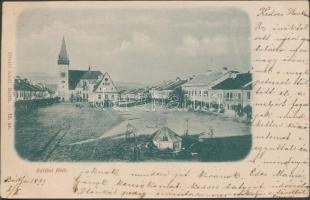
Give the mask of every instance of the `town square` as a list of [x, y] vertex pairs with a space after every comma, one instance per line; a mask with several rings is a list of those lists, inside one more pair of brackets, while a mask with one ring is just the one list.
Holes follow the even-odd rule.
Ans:
[[[63, 34], [51, 44], [54, 56], [45, 58], [50, 61], [49, 74], [42, 69], [25, 68], [21, 65], [17, 72], [14, 83], [15, 111], [15, 146], [18, 154], [24, 159], [32, 161], [183, 161], [236, 161], [244, 158], [251, 149], [252, 91], [253, 79], [249, 62], [249, 58], [239, 52], [248, 50], [240, 48], [235, 39], [227, 40], [221, 30], [209, 32], [216, 35], [209, 38], [206, 36], [200, 41], [199, 37], [200, 33], [186, 33], [179, 44], [175, 41], [175, 49], [163, 55], [158, 48], [172, 48], [163, 42], [172, 38], [179, 26], [172, 26], [181, 15], [169, 16], [163, 12], [155, 12], [151, 15], [165, 17], [172, 28], [167, 28], [166, 36], [153, 32], [147, 33], [147, 29], [154, 29], [153, 25], [141, 25], [146, 30], [129, 32], [130, 39], [125, 39], [128, 35], [110, 33], [110, 39], [115, 39], [116, 49], [100, 54], [94, 49], [103, 50], [105, 46], [95, 45], [77, 57], [81, 49], [75, 48], [80, 42], [72, 39], [77, 36], [68, 28], [69, 36]], [[107, 63], [111, 56], [116, 58], [109, 60], [110, 64], [103, 67], [93, 62], [90, 58], [101, 59], [103, 55]], [[215, 51], [209, 50], [213, 42], [226, 48]], [[241, 12], [232, 10], [233, 16], [246, 20], [246, 16]], [[29, 60], [26, 56], [21, 63], [29, 63], [40, 68], [36, 61]], [[213, 19], [213, 15], [220, 15], [216, 11], [204, 15], [207, 20]], [[242, 26], [240, 30], [248, 39], [248, 26]], [[100, 38], [94, 37], [87, 39], [106, 42], [106, 44], [115, 45]], [[218, 23], [219, 27], [231, 20], [225, 17]], [[21, 30], [21, 38], [28, 34], [30, 30]], [[168, 54], [175, 56], [174, 60], [165, 60]], [[30, 12], [24, 19], [37, 17]], [[163, 57], [155, 62], [154, 58], [157, 54]], [[163, 67], [150, 67], [158, 62]], [[156, 38], [163, 47], [152, 42]], [[143, 58], [144, 54], [152, 49], [152, 53]], [[74, 21], [73, 25], [81, 25], [79, 21]], [[110, 16], [120, 16], [111, 11]], [[33, 46], [25, 40], [21, 40], [27, 45]], [[127, 50], [131, 45], [135, 45], [131, 51]], [[52, 26], [59, 27], [51, 20]], [[207, 46], [197, 46], [199, 42]], [[27, 51], [22, 51], [22, 55], [27, 55]], [[51, 35], [50, 31], [41, 34]], [[82, 67], [79, 63], [88, 63]]]

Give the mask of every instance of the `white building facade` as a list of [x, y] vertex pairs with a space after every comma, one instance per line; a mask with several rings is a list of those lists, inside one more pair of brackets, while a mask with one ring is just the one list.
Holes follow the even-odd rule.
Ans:
[[203, 74], [198, 75], [194, 77], [188, 82], [183, 85], [182, 86], [182, 90], [184, 90], [186, 94], [187, 98], [188, 101], [193, 103], [194, 104], [198, 104], [209, 105], [213, 103], [214, 104], [221, 104], [223, 97], [221, 92], [215, 91], [212, 90], [212, 87], [226, 79], [236, 75], [239, 72], [235, 71], [221, 71], [219, 72], [210, 72]]

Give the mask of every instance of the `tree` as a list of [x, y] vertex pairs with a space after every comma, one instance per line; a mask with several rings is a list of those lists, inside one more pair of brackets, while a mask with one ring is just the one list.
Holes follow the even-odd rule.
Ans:
[[248, 120], [250, 121], [252, 118], [252, 107], [249, 105], [248, 105], [244, 107], [243, 112], [246, 113], [247, 119]]
[[185, 91], [183, 91], [181, 87], [177, 87], [177, 88], [173, 90], [174, 91], [170, 93], [168, 100], [169, 103], [167, 103], [171, 106], [175, 106], [180, 107], [186, 103], [187, 101], [187, 97]]
[[242, 117], [243, 115], [243, 110], [241, 104], [238, 104], [235, 108], [235, 112], [237, 116]]

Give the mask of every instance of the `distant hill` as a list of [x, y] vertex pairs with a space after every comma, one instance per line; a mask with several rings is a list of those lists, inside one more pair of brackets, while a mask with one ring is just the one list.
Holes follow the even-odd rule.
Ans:
[[58, 79], [57, 75], [51, 75], [51, 74], [35, 72], [36, 73], [28, 73], [16, 74], [22, 78], [26, 78], [30, 80], [31, 80], [45, 84], [57, 84]]
[[57, 88], [57, 84], [46, 84], [46, 87], [55, 92], [56, 92]]

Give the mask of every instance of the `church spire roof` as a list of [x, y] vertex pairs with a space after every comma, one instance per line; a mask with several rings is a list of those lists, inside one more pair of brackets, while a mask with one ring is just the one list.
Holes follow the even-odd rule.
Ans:
[[62, 43], [60, 51], [58, 58], [58, 64], [64, 64], [69, 65], [69, 60], [66, 48], [66, 45], [64, 37], [63, 36]]

